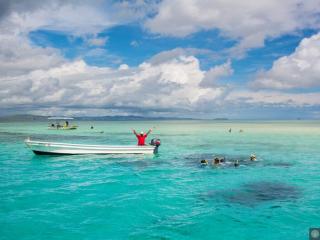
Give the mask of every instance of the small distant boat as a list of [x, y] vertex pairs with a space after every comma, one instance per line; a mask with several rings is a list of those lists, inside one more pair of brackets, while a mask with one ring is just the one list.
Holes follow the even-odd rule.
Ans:
[[[72, 126], [69, 122], [69, 120], [73, 120], [75, 118], [67, 117], [49, 117], [48, 120], [55, 120], [55, 123], [51, 123], [48, 127], [49, 130], [75, 130], [79, 127], [78, 126], [74, 124]], [[63, 121], [61, 120], [65, 121], [64, 124], [60, 124], [60, 121]]]
[[29, 138], [25, 140], [25, 144], [36, 154], [43, 155], [65, 155], [88, 154], [153, 154], [157, 153], [160, 145], [160, 139], [152, 139], [150, 145], [141, 146], [133, 145], [94, 145], [78, 144], [74, 144], [54, 142], [50, 142], [34, 141]]

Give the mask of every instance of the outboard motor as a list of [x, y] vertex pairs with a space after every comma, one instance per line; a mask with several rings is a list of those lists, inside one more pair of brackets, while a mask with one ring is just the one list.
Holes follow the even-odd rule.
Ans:
[[150, 143], [150, 145], [155, 146], [154, 153], [154, 154], [158, 153], [158, 149], [161, 144], [161, 143], [160, 139], [156, 138], [153, 138]]

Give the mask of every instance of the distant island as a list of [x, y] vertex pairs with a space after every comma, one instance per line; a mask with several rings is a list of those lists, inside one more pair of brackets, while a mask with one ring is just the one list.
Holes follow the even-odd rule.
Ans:
[[[75, 120], [80, 121], [136, 121], [155, 120], [195, 120], [197, 119], [189, 118], [179, 118], [157, 117], [147, 117], [141, 116], [130, 115], [126, 116], [89, 116], [73, 117]], [[1, 122], [20, 121], [48, 121], [49, 116], [32, 115], [26, 114], [20, 114], [18, 115], [0, 116], [0, 120]]]
[[[149, 117], [132, 115], [124, 116], [123, 116], [119, 115], [121, 116], [86, 116], [74, 117], [75, 120], [80, 121], [137, 121], [158, 120], [205, 120], [203, 119], [191, 118], [187, 118], [165, 117]], [[29, 114], [16, 114], [18, 115], [0, 116], [0, 122], [21, 121], [48, 121], [48, 117], [52, 117], [50, 116], [33, 115]], [[230, 120], [226, 118], [215, 118], [213, 119], [204, 119], [207, 120], [212, 120], [223, 121]]]
[[211, 119], [213, 120], [222, 121], [226, 121], [230, 119], [226, 118], [213, 118], [215, 119]]

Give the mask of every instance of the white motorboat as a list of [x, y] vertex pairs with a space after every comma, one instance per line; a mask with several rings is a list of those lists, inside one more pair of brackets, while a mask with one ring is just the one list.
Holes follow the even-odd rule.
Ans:
[[29, 138], [25, 140], [25, 144], [36, 154], [43, 155], [64, 155], [87, 154], [154, 154], [158, 152], [158, 148], [160, 145], [160, 139], [152, 139], [151, 144], [143, 146], [131, 145], [96, 145], [76, 144], [64, 143], [52, 142], [34, 141]]
[[[48, 127], [49, 130], [75, 130], [79, 127], [77, 125], [73, 124], [71, 125], [69, 122], [69, 121], [74, 119], [75, 118], [67, 117], [49, 117], [48, 120], [55, 120], [55, 123], [50, 123]], [[64, 124], [59, 123], [62, 121], [64, 121]]]

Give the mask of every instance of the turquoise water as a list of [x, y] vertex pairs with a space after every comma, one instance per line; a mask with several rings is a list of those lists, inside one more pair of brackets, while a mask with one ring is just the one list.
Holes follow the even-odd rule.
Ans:
[[[308, 227], [320, 227], [320, 121], [265, 122], [173, 121], [145, 122], [79, 122], [79, 129], [75, 131], [55, 131], [46, 129], [47, 123], [40, 122], [10, 123], [0, 123], [0, 239], [227, 239], [308, 239]], [[24, 146], [23, 140], [29, 136], [37, 139], [67, 142], [101, 144], [130, 144], [136, 141], [129, 129], [146, 130], [154, 125], [155, 129], [151, 137], [159, 137], [162, 143], [157, 156], [141, 156], [137, 155], [117, 156], [37, 156]], [[216, 155], [225, 156], [227, 163], [239, 159], [241, 167], [235, 168], [230, 163], [216, 168], [209, 166], [200, 168], [199, 161], [204, 158], [210, 160]], [[256, 153], [258, 161], [253, 163], [247, 160], [251, 153]], [[88, 129], [94, 124], [94, 130]]]

